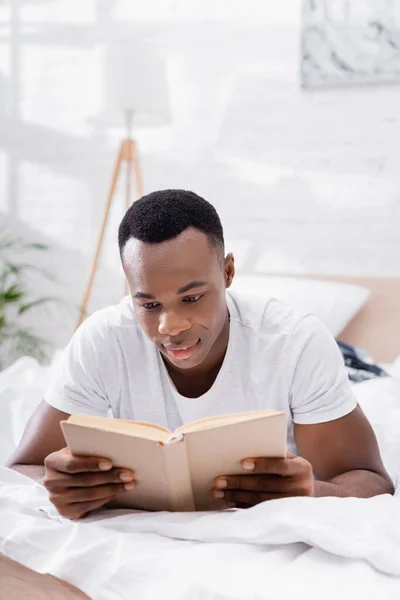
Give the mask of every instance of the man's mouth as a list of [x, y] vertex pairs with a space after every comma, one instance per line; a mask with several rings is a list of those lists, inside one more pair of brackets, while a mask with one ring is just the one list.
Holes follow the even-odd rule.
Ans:
[[187, 359], [193, 356], [197, 349], [200, 342], [200, 338], [194, 343], [189, 345], [187, 344], [174, 345], [172, 344], [167, 346], [163, 345], [168, 355], [169, 355], [176, 360], [182, 360]]

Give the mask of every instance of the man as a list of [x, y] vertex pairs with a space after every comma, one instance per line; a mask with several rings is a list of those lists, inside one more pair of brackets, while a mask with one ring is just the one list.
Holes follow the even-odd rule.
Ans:
[[224, 498], [228, 506], [248, 507], [266, 500], [290, 496], [355, 496], [364, 497], [393, 492], [392, 482], [383, 467], [374, 433], [352, 393], [338, 348], [328, 331], [314, 316], [301, 313], [278, 301], [242, 297], [229, 291], [234, 275], [234, 260], [232, 254], [225, 255], [222, 225], [214, 207], [194, 193], [181, 190], [165, 190], [144, 196], [128, 210], [119, 228], [119, 246], [122, 263], [132, 294], [119, 304], [100, 311], [88, 318], [75, 334], [60, 359], [55, 378], [43, 401], [28, 424], [22, 440], [10, 463], [14, 469], [43, 481], [51, 500], [61, 515], [75, 519], [108, 504], [118, 492], [135, 489], [134, 472], [114, 467], [107, 458], [75, 457], [66, 449], [59, 423], [73, 413], [106, 415], [111, 411], [114, 417], [150, 421], [173, 429], [185, 422], [206, 416], [267, 408], [284, 410], [288, 418], [288, 456], [285, 460], [262, 457], [243, 457], [243, 475], [221, 474], [211, 492], [215, 498]]

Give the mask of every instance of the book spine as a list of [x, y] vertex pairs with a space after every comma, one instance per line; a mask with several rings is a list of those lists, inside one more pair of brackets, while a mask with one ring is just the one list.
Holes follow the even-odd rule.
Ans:
[[195, 511], [194, 498], [192, 488], [186, 441], [184, 436], [180, 436], [175, 438], [171, 438], [164, 446], [166, 471], [169, 488], [169, 494], [171, 510], [176, 512], [185, 511]]

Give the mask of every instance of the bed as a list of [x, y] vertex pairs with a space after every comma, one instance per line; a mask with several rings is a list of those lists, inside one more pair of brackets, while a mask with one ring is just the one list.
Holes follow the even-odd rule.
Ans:
[[[53, 575], [74, 585], [95, 600], [152, 599], [160, 597], [178, 600], [257, 600], [264, 598], [290, 600], [294, 597], [307, 599], [354, 598], [400, 598], [400, 362], [395, 360], [400, 354], [400, 279], [324, 278], [369, 289], [371, 293], [338, 337], [346, 342], [365, 347], [374, 359], [385, 364], [391, 376], [356, 384], [353, 389], [376, 432], [385, 464], [396, 484], [396, 496], [380, 496], [372, 499], [296, 498], [267, 502], [246, 511], [231, 510], [220, 513], [146, 513], [117, 510], [97, 513], [80, 522], [70, 522], [59, 517], [48, 501], [44, 489], [19, 474], [0, 466], [0, 552], [36, 571]], [[6, 372], [0, 374], [0, 422], [9, 424], [1, 435], [8, 453], [21, 435], [24, 423], [36, 405], [51, 374], [51, 367], [42, 367], [31, 359], [21, 359]], [[321, 281], [319, 276], [306, 276]]]
[[[340, 339], [355, 346], [364, 347], [374, 359], [381, 363], [392, 363], [400, 354], [400, 279], [394, 278], [374, 278], [342, 276], [324, 276], [322, 280], [338, 282], [368, 288], [370, 294], [366, 302], [339, 335]], [[306, 276], [320, 280], [323, 276], [311, 275]]]

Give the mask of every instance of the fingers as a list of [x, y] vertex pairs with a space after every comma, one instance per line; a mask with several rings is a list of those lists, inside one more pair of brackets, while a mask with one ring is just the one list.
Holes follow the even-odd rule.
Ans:
[[213, 497], [216, 499], [223, 499], [228, 507], [243, 507], [252, 506], [265, 501], [273, 500], [292, 496], [288, 493], [262, 493], [253, 491], [241, 490], [227, 490], [223, 493], [223, 497], [220, 496], [221, 492], [218, 490], [213, 490]]
[[[66, 475], [55, 472], [54, 479], [51, 479], [52, 475], [50, 472], [48, 481], [44, 480], [45, 486], [49, 493], [49, 499], [62, 516], [73, 519], [80, 518], [86, 514], [91, 510], [98, 508], [111, 501], [116, 495], [132, 491], [136, 488], [136, 483], [133, 479], [125, 483], [118, 477], [117, 482], [108, 482], [94, 485], [104, 480], [107, 474], [97, 474], [89, 473], [85, 475]], [[64, 479], [60, 480], [56, 477], [61, 475]], [[114, 470], [118, 473], [122, 470]], [[132, 478], [132, 471], [129, 476]], [[79, 477], [79, 481], [74, 480]], [[83, 482], [83, 486], [78, 484]]]
[[117, 494], [132, 490], [135, 488], [135, 484], [132, 482], [127, 484], [119, 483], [121, 484], [111, 484], [92, 487], [76, 488], [68, 488], [67, 490], [63, 490], [59, 492], [53, 492], [49, 494], [49, 498], [52, 503], [56, 505], [59, 503], [62, 504], [73, 504], [77, 502], [91, 502], [114, 496]]
[[215, 484], [216, 489], [223, 490], [229, 489], [240, 490], [257, 491], [280, 494], [281, 493], [289, 493], [296, 490], [299, 485], [298, 481], [294, 478], [285, 477], [274, 475], [231, 475], [229, 476], [217, 478]]
[[[228, 507], [235, 506], [244, 507], [245, 505], [250, 506], [255, 506], [255, 505], [268, 500], [277, 500], [280, 498], [285, 498], [291, 496], [291, 494], [287, 494], [268, 492], [253, 492], [246, 490], [225, 490], [223, 499]], [[214, 499], [216, 495], [213, 493]]]
[[70, 487], [91, 487], [111, 483], [119, 483], [124, 482], [128, 483], [133, 481], [134, 475], [132, 471], [125, 469], [120, 469], [114, 468], [107, 472], [74, 474], [61, 473], [47, 468], [43, 482], [46, 488], [50, 491], [56, 491], [61, 488]]
[[70, 474], [102, 471], [106, 471], [112, 469], [112, 464], [110, 460], [106, 458], [96, 457], [90, 457], [76, 456], [72, 455], [68, 448], [63, 449], [53, 453], [46, 457], [45, 462], [46, 468], [50, 468], [63, 473], [70, 473]]
[[263, 457], [246, 459], [241, 462], [242, 468], [249, 473], [260, 473], [272, 475], [278, 475], [284, 477], [294, 476], [303, 473], [306, 468], [311, 467], [310, 463], [301, 457], [291, 455], [287, 458], [267, 458]]
[[252, 505], [247, 503], [239, 502], [229, 502], [226, 504], [227, 508], [237, 508], [244, 509], [251, 508]]
[[45, 474], [43, 483], [49, 493], [50, 500], [62, 516], [73, 519], [80, 518], [90, 512], [108, 503], [118, 494], [134, 490], [136, 486], [133, 472], [128, 469], [113, 468], [110, 460], [96, 457], [84, 457], [74, 456], [66, 448], [49, 455], [45, 460]]
[[233, 504], [237, 506], [252, 505], [268, 500], [298, 496], [314, 496], [314, 483], [315, 483], [312, 466], [309, 462], [301, 457], [289, 454], [288, 458], [254, 458], [242, 460], [242, 466], [248, 474], [237, 474], [218, 477], [215, 481], [215, 487], [212, 493], [215, 499], [223, 499], [228, 506]]
[[105, 506], [115, 498], [111, 496], [100, 499], [84, 502], [79, 502], [72, 504], [61, 505], [57, 507], [59, 514], [64, 517], [72, 520], [76, 520], [85, 517], [89, 513], [95, 510]]

